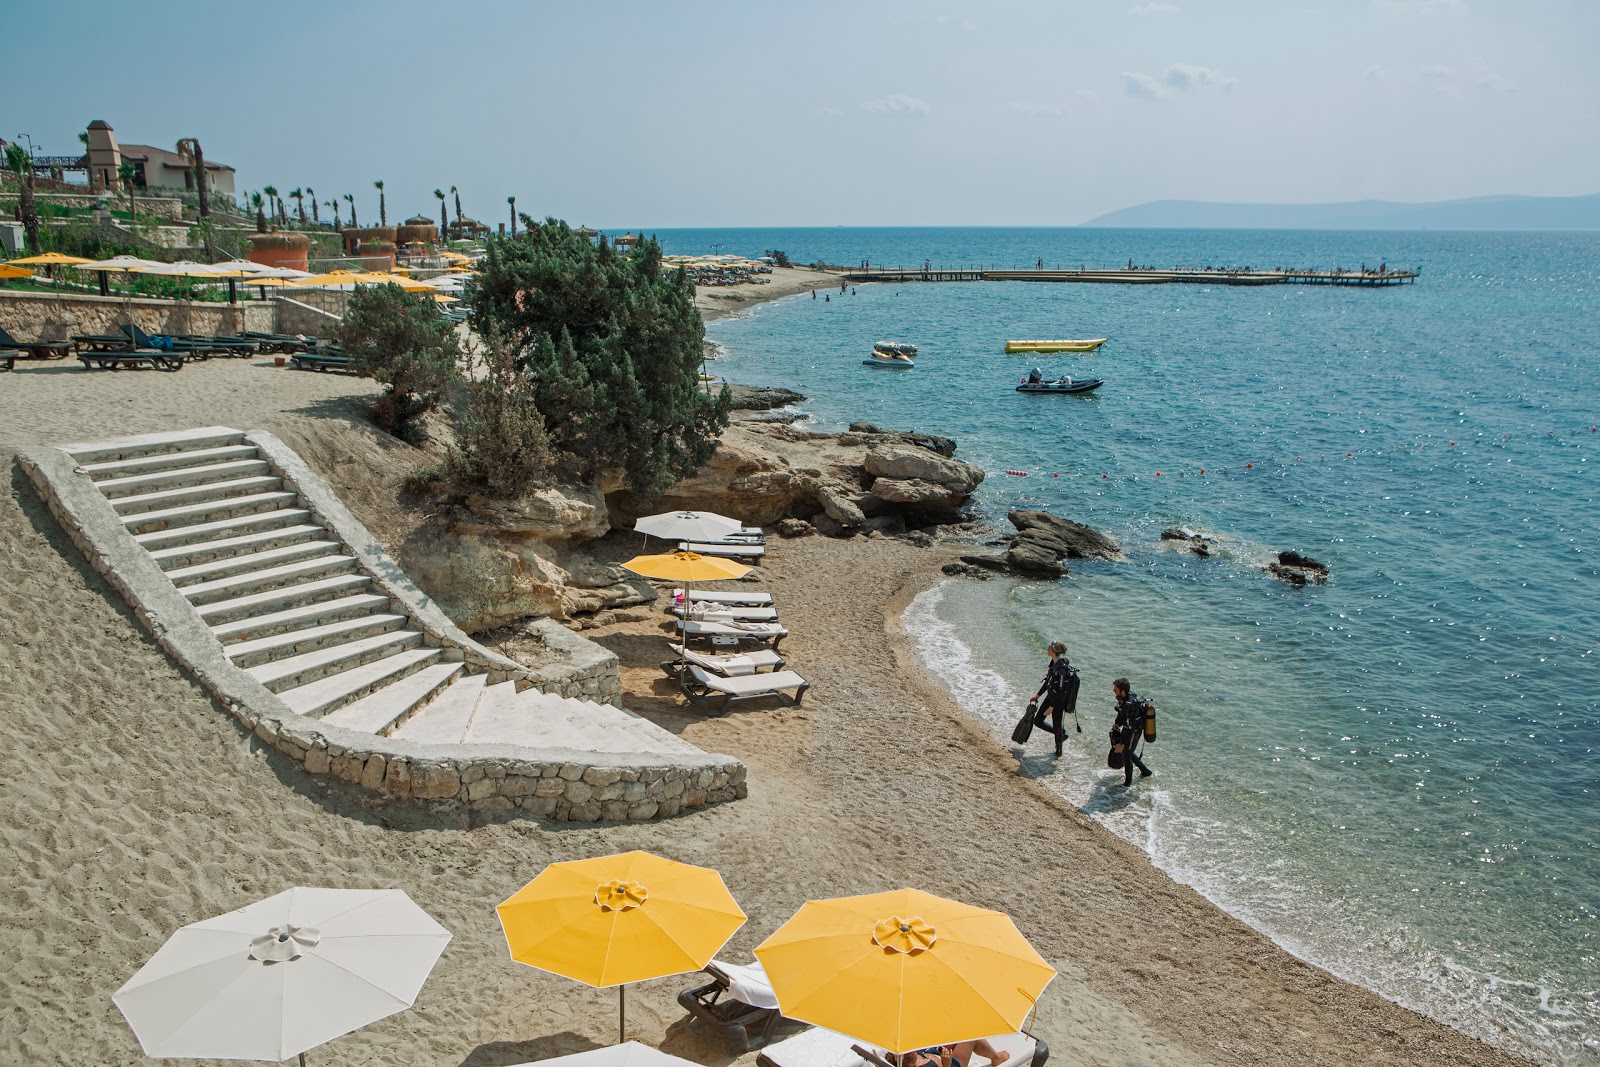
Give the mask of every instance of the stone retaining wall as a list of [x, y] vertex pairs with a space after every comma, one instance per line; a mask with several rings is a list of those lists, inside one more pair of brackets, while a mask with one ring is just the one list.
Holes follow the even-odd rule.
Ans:
[[0, 325], [18, 339], [64, 339], [74, 334], [116, 334], [129, 317], [148, 333], [181, 333], [237, 335], [246, 330], [269, 332], [273, 329], [273, 310], [270, 304], [255, 302], [234, 304], [141, 298], [128, 299], [67, 292], [62, 294], [0, 291]]
[[[121, 594], [158, 643], [264, 742], [314, 775], [327, 775], [387, 798], [423, 800], [494, 812], [521, 812], [555, 821], [647, 820], [746, 796], [746, 768], [727, 755], [602, 754], [516, 746], [420, 744], [341, 728], [293, 713], [277, 696], [227, 659], [219, 642], [146, 551], [129, 538], [112, 506], [66, 453], [52, 448], [21, 452], [17, 461], [89, 564]], [[488, 672], [492, 681], [509, 680], [568, 696], [615, 700], [619, 692], [615, 655], [556, 625], [546, 639], [574, 652], [566, 670], [533, 672], [469, 639], [410, 581], [298, 455], [267, 432], [246, 435], [302, 498], [300, 502], [340, 536], [379, 586], [453, 658]]]
[[274, 312], [274, 331], [279, 333], [320, 337], [329, 337], [342, 321], [340, 317], [309, 305], [297, 298], [287, 298], [279, 296], [273, 298], [271, 302]]

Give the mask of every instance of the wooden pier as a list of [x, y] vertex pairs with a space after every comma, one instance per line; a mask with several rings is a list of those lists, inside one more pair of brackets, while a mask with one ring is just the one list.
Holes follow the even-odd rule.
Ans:
[[1016, 281], [1063, 283], [1137, 284], [1195, 284], [1240, 286], [1289, 284], [1382, 287], [1415, 283], [1421, 272], [1401, 270], [1343, 270], [1321, 271], [1298, 270], [1128, 269], [1023, 269], [873, 267], [869, 269], [841, 269], [842, 278], [848, 282], [937, 282]]

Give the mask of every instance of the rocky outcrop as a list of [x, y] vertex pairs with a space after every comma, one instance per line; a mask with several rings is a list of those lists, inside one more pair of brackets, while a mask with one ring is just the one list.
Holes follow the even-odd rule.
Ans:
[[1287, 583], [1298, 586], [1326, 584], [1329, 573], [1327, 566], [1315, 560], [1293, 551], [1284, 551], [1279, 553], [1276, 561], [1270, 563], [1263, 569], [1266, 573]]
[[961, 563], [987, 571], [1012, 573], [1020, 576], [1041, 579], [1061, 578], [1069, 572], [1065, 560], [1084, 558], [1117, 560], [1123, 557], [1117, 540], [1090, 527], [1043, 512], [1031, 510], [1014, 510], [1007, 516], [1018, 532], [1013, 538], [990, 543], [1007, 546], [1004, 554], [970, 554], [961, 556]]
[[1212, 557], [1219, 549], [1219, 544], [1214, 537], [1184, 528], [1169, 528], [1161, 532], [1160, 541], [1171, 543], [1178, 547], [1184, 548], [1203, 558]]
[[862, 422], [853, 422], [846, 433], [840, 435], [840, 443], [849, 446], [864, 444], [869, 446], [883, 444], [904, 444], [926, 449], [946, 458], [954, 456], [957, 444], [952, 439], [915, 431], [903, 431], [883, 430], [870, 423]]
[[728, 387], [732, 397], [733, 410], [765, 411], [787, 406], [804, 401], [806, 397], [792, 391], [780, 388], [739, 385], [730, 383]]

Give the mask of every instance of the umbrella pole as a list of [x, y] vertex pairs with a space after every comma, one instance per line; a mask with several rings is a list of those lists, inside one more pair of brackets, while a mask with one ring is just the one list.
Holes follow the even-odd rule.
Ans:
[[626, 985], [619, 985], [619, 1045], [625, 1041], [625, 993]]

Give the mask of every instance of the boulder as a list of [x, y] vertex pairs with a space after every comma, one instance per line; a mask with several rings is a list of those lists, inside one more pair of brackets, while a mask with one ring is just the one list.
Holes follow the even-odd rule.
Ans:
[[775, 529], [779, 536], [788, 539], [814, 535], [817, 531], [812, 524], [801, 518], [786, 518], [781, 520], [776, 524]]
[[1279, 552], [1277, 561], [1269, 563], [1263, 570], [1268, 574], [1284, 582], [1298, 586], [1326, 584], [1328, 576], [1328, 568], [1319, 562], [1293, 551]]
[[1006, 552], [1005, 561], [1016, 571], [1025, 576], [1039, 578], [1058, 578], [1066, 575], [1067, 569], [1061, 561], [1062, 557], [1056, 550], [1033, 541], [1019, 539], [1018, 543]]
[[969, 554], [960, 556], [960, 562], [988, 571], [1005, 572], [1011, 568], [1005, 556], [977, 554]]
[[817, 499], [825, 514], [843, 527], [850, 528], [862, 526], [866, 521], [866, 517], [860, 508], [840, 491], [830, 486], [822, 486], [817, 491]]
[[1085, 525], [1060, 518], [1047, 512], [1021, 509], [1008, 512], [1008, 520], [1018, 529], [1018, 542], [1031, 541], [1061, 552], [1065, 558], [1089, 558], [1115, 560], [1123, 558], [1120, 546], [1116, 540]]
[[1161, 532], [1160, 539], [1167, 542], [1179, 542], [1190, 551], [1203, 558], [1210, 557], [1219, 547], [1215, 539], [1207, 535], [1184, 528], [1169, 528]]
[[461, 533], [487, 533], [545, 541], [585, 541], [604, 536], [610, 529], [609, 517], [603, 496], [595, 488], [571, 485], [538, 490], [510, 500], [495, 500], [471, 495], [451, 515], [451, 526]]
[[[679, 510], [705, 510], [736, 517], [750, 525], [769, 525], [815, 502], [816, 480], [811, 472], [793, 468], [776, 450], [743, 446], [749, 436], [741, 435], [739, 445], [731, 442], [727, 433], [705, 468], [673, 485], [660, 499], [649, 503], [649, 513]], [[623, 492], [610, 498], [613, 525], [624, 528], [632, 525], [637, 507]]]
[[908, 543], [920, 548], [932, 548], [936, 543], [934, 538], [928, 533], [922, 530], [911, 530], [903, 535], [903, 539]]
[[942, 573], [955, 577], [966, 577], [981, 580], [988, 580], [990, 571], [966, 562], [950, 562], [941, 568]]
[[980, 468], [915, 446], [902, 443], [881, 443], [869, 448], [863, 463], [866, 472], [876, 478], [888, 478], [902, 480], [917, 480], [938, 485], [964, 496], [969, 495], [983, 481], [984, 473]]
[[737, 410], [765, 411], [805, 401], [806, 397], [793, 391], [779, 388], [750, 386], [729, 384], [728, 387], [732, 395], [732, 409]]
[[873, 445], [883, 443], [901, 443], [925, 449], [947, 458], [952, 457], [956, 449], [956, 442], [948, 438], [914, 431], [897, 431], [883, 430], [867, 422], [853, 422], [845, 434], [840, 435], [840, 443], [846, 445]]

